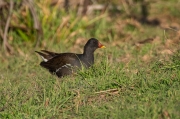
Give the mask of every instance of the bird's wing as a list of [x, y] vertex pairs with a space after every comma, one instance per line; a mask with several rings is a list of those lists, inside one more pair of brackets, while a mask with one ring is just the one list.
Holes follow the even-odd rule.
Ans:
[[41, 62], [40, 65], [45, 68], [50, 70], [52, 72], [56, 72], [61, 69], [64, 68], [71, 68], [75, 66], [79, 67], [81, 66], [80, 62], [78, 58], [75, 54], [67, 54], [69, 55], [65, 54], [60, 54], [58, 55], [46, 62]]

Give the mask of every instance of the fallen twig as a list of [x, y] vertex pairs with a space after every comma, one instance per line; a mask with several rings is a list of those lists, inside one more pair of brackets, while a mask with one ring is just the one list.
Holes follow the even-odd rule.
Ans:
[[113, 93], [118, 91], [118, 89], [108, 89], [110, 90], [98, 91], [100, 92], [95, 92], [95, 94], [106, 93]]

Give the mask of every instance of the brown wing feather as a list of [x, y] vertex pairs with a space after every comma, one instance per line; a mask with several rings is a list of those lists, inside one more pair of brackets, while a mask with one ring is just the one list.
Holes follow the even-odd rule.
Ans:
[[41, 62], [40, 65], [45, 68], [50, 70], [50, 71], [54, 72], [58, 69], [65, 65], [70, 64], [71, 66], [75, 66], [79, 67], [81, 66], [80, 62], [78, 58], [75, 54], [69, 53], [64, 53], [62, 54], [58, 54], [60, 55], [56, 56], [48, 61], [46, 62]]

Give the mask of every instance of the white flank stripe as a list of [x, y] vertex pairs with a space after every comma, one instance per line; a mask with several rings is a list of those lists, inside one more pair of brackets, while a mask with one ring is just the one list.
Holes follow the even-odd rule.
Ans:
[[60, 67], [61, 68], [56, 69], [56, 73], [57, 72], [61, 69], [65, 67], [67, 68], [71, 68], [73, 66], [71, 64], [67, 64]]

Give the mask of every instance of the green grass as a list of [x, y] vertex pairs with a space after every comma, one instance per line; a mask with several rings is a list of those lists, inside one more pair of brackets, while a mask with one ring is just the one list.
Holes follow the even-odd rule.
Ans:
[[[166, 62], [154, 61], [144, 66], [140, 60], [138, 64], [134, 59], [127, 64], [120, 62], [110, 61], [107, 57], [108, 54], [122, 55], [122, 52], [117, 53], [116, 49], [112, 50], [114, 48], [108, 48], [104, 50], [97, 51], [96, 56], [96, 64], [88, 70], [79, 71], [76, 75], [66, 77], [59, 79], [55, 76], [52, 75], [38, 65], [40, 61], [35, 54], [29, 54], [25, 57], [11, 57], [10, 62], [5, 62], [0, 70], [1, 74], [0, 87], [1, 96], [0, 97], [1, 102], [0, 105], [0, 118], [43, 118], [103, 118], [144, 118], [172, 118], [174, 119], [179, 118], [180, 106], [180, 92], [179, 88], [180, 84], [180, 71], [178, 67], [180, 63], [178, 59], [180, 57], [174, 57], [173, 62]], [[177, 67], [172, 69], [166, 66]]]

